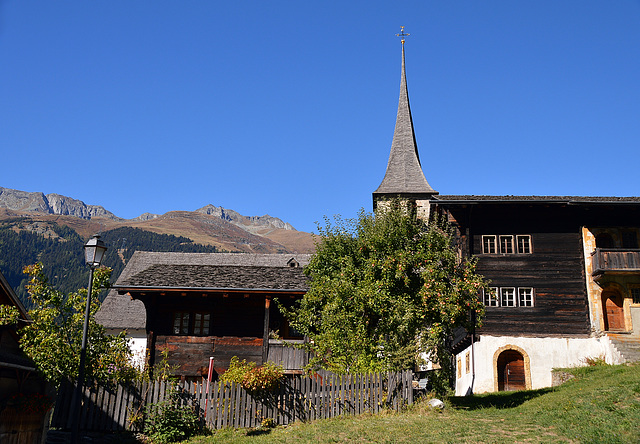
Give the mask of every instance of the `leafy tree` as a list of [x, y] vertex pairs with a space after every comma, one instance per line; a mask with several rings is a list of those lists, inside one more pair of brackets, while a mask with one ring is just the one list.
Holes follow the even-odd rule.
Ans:
[[451, 231], [445, 223], [435, 218], [429, 223], [417, 218], [402, 205], [397, 202], [373, 215], [361, 211], [357, 219], [344, 220], [336, 217], [334, 226], [327, 219], [325, 228], [319, 227], [320, 237], [316, 251], [305, 271], [311, 278], [310, 289], [296, 307], [285, 312], [292, 326], [311, 339], [306, 345], [316, 356], [311, 364], [338, 372], [363, 372], [412, 368], [423, 351], [443, 368], [445, 377], [450, 370], [451, 360], [446, 344], [456, 327], [471, 327], [470, 311], [484, 312], [477, 293], [487, 285], [481, 276], [475, 273], [475, 261], [460, 258], [453, 244]]
[[[35, 363], [40, 372], [50, 381], [57, 385], [65, 378], [76, 379], [78, 375], [79, 359], [82, 339], [87, 290], [83, 289], [66, 295], [50, 286], [44, 274], [42, 263], [25, 267], [24, 271], [29, 277], [27, 288], [34, 307], [29, 312], [32, 322], [20, 330], [21, 335], [20, 344], [24, 351]], [[96, 379], [105, 382], [116, 380], [129, 380], [136, 376], [136, 371], [131, 365], [129, 359], [131, 354], [124, 332], [117, 336], [107, 335], [104, 328], [94, 320], [94, 316], [100, 305], [98, 297], [92, 297], [90, 313], [85, 373], [87, 380]], [[97, 295], [99, 290], [107, 287], [111, 270], [107, 268], [99, 268], [94, 272], [93, 294]]]

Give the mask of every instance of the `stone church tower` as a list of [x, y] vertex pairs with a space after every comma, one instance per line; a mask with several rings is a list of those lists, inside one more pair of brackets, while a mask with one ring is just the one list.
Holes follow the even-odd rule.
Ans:
[[[429, 219], [429, 199], [438, 194], [429, 184], [424, 175], [421, 165], [417, 148], [409, 103], [405, 70], [405, 61], [404, 38], [402, 38], [402, 58], [400, 91], [398, 109], [392, 145], [385, 175], [381, 184], [373, 193], [373, 206], [375, 211], [378, 206], [397, 198], [407, 202], [416, 212], [419, 217]], [[401, 32], [400, 36], [408, 35]]]

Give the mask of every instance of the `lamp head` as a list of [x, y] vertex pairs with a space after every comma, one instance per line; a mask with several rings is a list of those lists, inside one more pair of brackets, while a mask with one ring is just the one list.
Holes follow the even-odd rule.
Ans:
[[85, 254], [85, 258], [86, 264], [90, 266], [93, 269], [99, 267], [107, 248], [102, 240], [100, 240], [100, 235], [94, 235], [84, 246]]

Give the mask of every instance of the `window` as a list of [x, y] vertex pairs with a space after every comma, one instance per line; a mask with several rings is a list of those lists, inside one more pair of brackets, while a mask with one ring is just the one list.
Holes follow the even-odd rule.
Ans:
[[466, 373], [469, 374], [470, 372], [470, 367], [471, 369], [470, 362], [470, 352], [467, 352], [465, 357], [466, 369]]
[[199, 336], [204, 336], [209, 335], [210, 315], [209, 313], [195, 313], [194, 320], [194, 327], [193, 334]]
[[640, 288], [631, 288], [631, 292], [632, 300], [633, 304], [640, 304]]
[[496, 236], [494, 235], [482, 235], [483, 254], [494, 254], [497, 252], [496, 243]]
[[532, 254], [532, 244], [531, 235], [482, 235], [482, 254]]
[[513, 236], [509, 235], [501, 235], [499, 236], [500, 244], [500, 253], [505, 254], [512, 254], [514, 253], [513, 242]]
[[[205, 336], [210, 334], [210, 323], [211, 317], [210, 313], [196, 312], [197, 313], [183, 312], [175, 312], [173, 316], [173, 335], [188, 335]], [[191, 319], [193, 325], [190, 324]]]
[[459, 379], [462, 375], [462, 361], [460, 357], [458, 357], [457, 360], [457, 376]]
[[[522, 287], [518, 288], [514, 287], [491, 287], [483, 292], [483, 302], [486, 307], [534, 307], [535, 303], [534, 290], [532, 287]], [[638, 292], [639, 304], [640, 302], [640, 288], [638, 288]]]
[[517, 248], [517, 253], [520, 254], [530, 254], [531, 252], [531, 236], [529, 235], [518, 235], [516, 236]]
[[515, 288], [500, 288], [500, 305], [503, 307], [515, 307], [516, 305], [515, 292]]
[[518, 288], [518, 305], [521, 307], [533, 307], [533, 288]]
[[490, 287], [489, 290], [484, 291], [484, 300], [483, 302], [485, 306], [499, 306], [498, 299], [498, 288], [496, 287]]
[[173, 333], [177, 335], [187, 335], [189, 332], [189, 312], [174, 312], [173, 329]]

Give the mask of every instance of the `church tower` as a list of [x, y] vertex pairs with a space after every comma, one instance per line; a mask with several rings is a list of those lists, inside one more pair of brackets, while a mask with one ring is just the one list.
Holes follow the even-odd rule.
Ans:
[[401, 81], [398, 109], [392, 145], [385, 175], [381, 184], [373, 193], [373, 204], [374, 210], [385, 202], [397, 198], [404, 200], [414, 206], [419, 217], [428, 219], [429, 213], [429, 199], [433, 196], [439, 194], [429, 184], [424, 175], [421, 165], [417, 148], [409, 103], [405, 70], [405, 60], [404, 37], [408, 35], [404, 33], [404, 27], [401, 27], [401, 36], [402, 50]]

